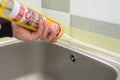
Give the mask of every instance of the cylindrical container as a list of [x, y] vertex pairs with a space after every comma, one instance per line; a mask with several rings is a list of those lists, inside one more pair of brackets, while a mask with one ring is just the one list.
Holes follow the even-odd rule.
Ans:
[[38, 23], [40, 19], [41, 18], [45, 19], [45, 20], [47, 24], [48, 28], [52, 29], [52, 32], [53, 30], [56, 36], [55, 39], [57, 39], [61, 37], [64, 31], [63, 30], [63, 26], [59, 23], [55, 21], [40, 13], [34, 10], [29, 7], [28, 7], [23, 4], [18, 2], [19, 1], [13, 0], [2, 0], [2, 6], [1, 4], [2, 10], [3, 11], [0, 11], [1, 12], [3, 13], [0, 15], [0, 17], [2, 17], [6, 19], [14, 22], [30, 30], [35, 31], [36, 31], [38, 27]]

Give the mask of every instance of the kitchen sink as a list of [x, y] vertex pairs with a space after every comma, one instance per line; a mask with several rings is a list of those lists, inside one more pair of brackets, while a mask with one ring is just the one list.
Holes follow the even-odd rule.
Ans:
[[[71, 48], [75, 50], [68, 49], [70, 48], [65, 47], [55, 44], [45, 43], [41, 41], [35, 41], [35, 42], [28, 43], [30, 42], [20, 42], [13, 44], [8, 45], [0, 47], [0, 80], [118, 80], [118, 74], [119, 72], [117, 68], [113, 65], [103, 60], [100, 60], [96, 58], [85, 55], [86, 53], [89, 54], [89, 52], [76, 51], [74, 48]], [[70, 47], [72, 46], [67, 46]]]

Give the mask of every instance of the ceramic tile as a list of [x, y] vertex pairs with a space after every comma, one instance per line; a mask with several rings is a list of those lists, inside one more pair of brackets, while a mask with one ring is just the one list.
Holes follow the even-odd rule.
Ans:
[[64, 25], [69, 26], [70, 22], [70, 14], [63, 12], [53, 10], [42, 8], [42, 13], [51, 18], [52, 19], [53, 19], [59, 22]]
[[69, 10], [70, 0], [42, 0], [42, 8], [50, 9], [64, 12], [69, 12]]
[[120, 0], [70, 0], [70, 13], [74, 15], [85, 17], [91, 18], [97, 20], [108, 22], [118, 24], [120, 24], [120, 10], [119, 12], [120, 4]]
[[70, 26], [78, 28], [84, 30], [92, 32], [103, 35], [108, 36], [114, 38], [120, 39], [119, 35], [120, 33], [118, 30], [120, 29], [120, 25], [106, 22], [96, 20], [88, 18], [78, 16], [72, 15], [70, 17]]

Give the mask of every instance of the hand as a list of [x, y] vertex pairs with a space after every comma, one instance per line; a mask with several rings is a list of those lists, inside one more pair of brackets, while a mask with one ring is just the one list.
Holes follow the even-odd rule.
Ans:
[[[48, 29], [47, 25], [45, 21], [41, 19], [39, 22], [39, 26], [36, 32], [32, 32], [14, 23], [12, 23], [13, 35], [15, 38], [26, 41], [33, 41], [39, 39], [40, 39], [46, 42], [52, 42], [53, 43], [57, 41], [53, 39], [56, 37], [55, 36], [54, 32], [52, 30]], [[47, 33], [50, 32], [50, 34]]]

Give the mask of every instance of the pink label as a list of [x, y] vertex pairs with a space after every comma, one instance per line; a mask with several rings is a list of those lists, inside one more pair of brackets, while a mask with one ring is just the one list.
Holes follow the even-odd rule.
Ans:
[[32, 18], [32, 14], [28, 11], [29, 12], [26, 12], [25, 16], [26, 20], [30, 20]]

